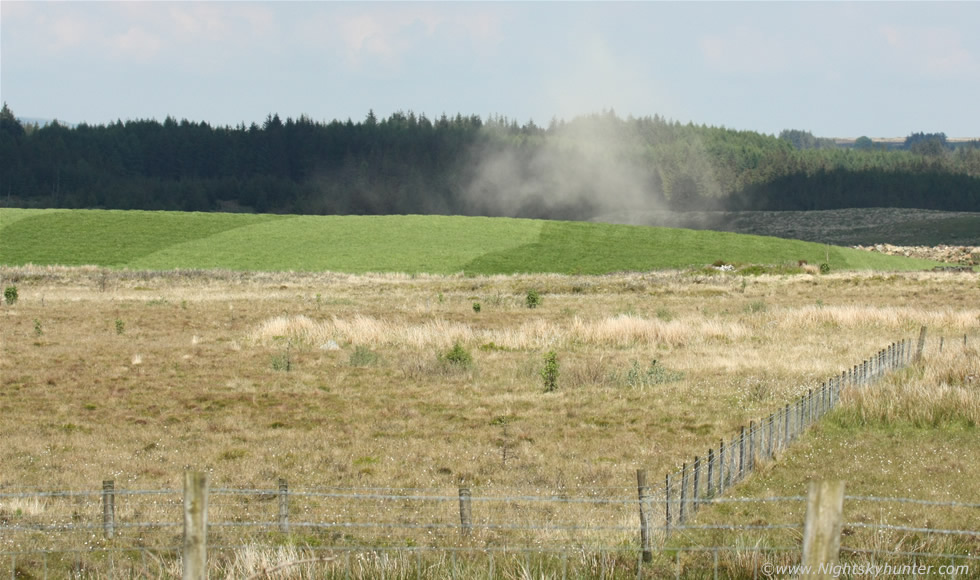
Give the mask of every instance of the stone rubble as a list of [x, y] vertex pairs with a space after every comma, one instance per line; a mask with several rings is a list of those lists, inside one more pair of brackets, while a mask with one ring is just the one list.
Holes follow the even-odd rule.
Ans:
[[852, 246], [856, 249], [894, 255], [925, 259], [966, 266], [980, 265], [980, 246], [952, 246], [948, 245], [930, 246], [896, 246], [888, 244], [877, 244], [873, 246]]

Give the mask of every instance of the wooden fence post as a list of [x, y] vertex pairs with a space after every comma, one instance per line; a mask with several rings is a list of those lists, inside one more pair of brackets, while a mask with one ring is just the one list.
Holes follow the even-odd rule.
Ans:
[[838, 564], [842, 526], [842, 514], [844, 491], [844, 481], [813, 481], [809, 483], [803, 543], [802, 565], [807, 572], [802, 577], [828, 579], [834, 578], [831, 567]]
[[183, 580], [207, 580], [207, 511], [208, 499], [207, 476], [204, 472], [186, 471], [184, 479], [184, 521], [183, 558]]
[[288, 505], [288, 485], [286, 479], [282, 478], [278, 479], [279, 495], [279, 507], [278, 520], [280, 532], [285, 534], [289, 534]]
[[667, 473], [665, 479], [665, 540], [669, 538], [671, 525], [671, 521], [672, 517], [670, 503], [671, 505], [671, 488], [670, 473]]
[[925, 344], [927, 330], [927, 326], [922, 326], [920, 330], [916, 354], [914, 360], [917, 361], [921, 360]]
[[806, 426], [805, 420], [806, 404], [806, 394], [804, 394], [798, 402], [798, 411], [797, 434], [796, 439], [799, 439], [803, 432]]
[[650, 515], [648, 509], [648, 490], [645, 470], [637, 470], [637, 484], [640, 515], [640, 534], [642, 557], [642, 562], [652, 562], [652, 556], [651, 539], [649, 525]]
[[739, 463], [738, 470], [738, 480], [740, 481], [744, 478], [745, 458], [745, 427], [744, 425], [740, 427], [739, 446], [739, 455], [738, 459]]
[[756, 433], [757, 429], [754, 420], [750, 420], [749, 431], [749, 440], [748, 463], [747, 471], [752, 472], [755, 466], [755, 451], [756, 453], [755, 445]]
[[784, 411], [784, 419], [783, 423], [784, 431], [782, 449], [786, 449], [789, 443], [790, 433], [789, 429], [790, 413], [790, 404], [786, 404]]
[[102, 500], [103, 506], [103, 529], [105, 538], [111, 540], [114, 536], [114, 480], [103, 480]]
[[687, 492], [688, 482], [688, 476], [687, 463], [682, 463], [681, 479], [680, 500], [678, 512], [678, 523], [682, 524], [686, 522], [686, 504], [688, 500]]
[[707, 459], [708, 464], [707, 471], [707, 482], [705, 495], [709, 498], [714, 496], [713, 480], [715, 459], [714, 450], [709, 447]]
[[776, 456], [772, 448], [772, 430], [773, 424], [776, 420], [776, 413], [769, 414], [769, 440], [766, 444], [766, 456], [770, 459]]
[[693, 467], [693, 494], [692, 515], [696, 514], [700, 507], [699, 502], [699, 486], [700, 482], [701, 460], [700, 456], [695, 456]]
[[460, 511], [461, 533], [464, 538], [470, 537], [472, 529], [472, 512], [471, 489], [464, 487], [459, 487], [459, 505]]
[[725, 491], [725, 446], [724, 439], [721, 439], [720, 442], [718, 456], [718, 493], [719, 495]]

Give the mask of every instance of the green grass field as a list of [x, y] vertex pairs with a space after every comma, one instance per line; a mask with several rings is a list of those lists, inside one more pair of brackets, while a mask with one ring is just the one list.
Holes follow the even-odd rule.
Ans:
[[309, 216], [129, 211], [0, 209], [0, 265], [92, 265], [131, 269], [216, 269], [270, 271], [390, 272], [479, 275], [544, 272], [586, 274], [700, 267], [719, 261], [739, 265], [795, 266], [801, 259], [813, 264], [828, 262], [833, 270], [874, 270], [895, 271], [929, 269], [936, 263], [793, 240], [718, 232], [636, 226], [499, 218], [432, 216]]

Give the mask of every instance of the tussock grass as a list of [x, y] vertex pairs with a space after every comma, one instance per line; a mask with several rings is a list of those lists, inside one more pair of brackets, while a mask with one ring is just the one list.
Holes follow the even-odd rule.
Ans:
[[907, 331], [923, 325], [934, 328], [943, 328], [952, 331], [968, 331], [980, 325], [980, 308], [971, 308], [927, 310], [914, 306], [881, 306], [859, 305], [825, 306], [811, 305], [784, 313], [779, 317], [782, 323], [809, 327], [825, 325], [856, 327], [878, 325], [901, 331]]
[[847, 389], [841, 396], [841, 408], [835, 415], [835, 419], [843, 426], [887, 425], [910, 423], [917, 427], [939, 428], [960, 426], [972, 429], [980, 425], [980, 352], [974, 347], [960, 348], [952, 344], [951, 347], [920, 364], [889, 376], [883, 381], [862, 389]]
[[419, 323], [375, 318], [361, 315], [348, 319], [315, 320], [305, 315], [293, 316], [277, 316], [262, 322], [248, 336], [251, 341], [267, 344], [282, 337], [293, 338], [312, 345], [323, 344], [330, 340], [348, 344], [394, 346], [416, 350], [447, 347], [457, 342], [472, 344], [493, 344], [500, 348], [514, 350], [535, 350], [554, 347], [568, 347], [578, 344], [622, 348], [637, 344], [659, 344], [677, 347], [693, 342], [703, 342], [716, 339], [737, 340], [746, 336], [747, 330], [739, 323], [714, 320], [670, 320], [650, 319], [632, 315], [617, 315], [594, 320], [585, 320], [575, 317], [570, 321], [551, 322], [540, 319], [522, 323], [516, 328], [481, 328], [475, 325], [442, 319], [430, 320]]

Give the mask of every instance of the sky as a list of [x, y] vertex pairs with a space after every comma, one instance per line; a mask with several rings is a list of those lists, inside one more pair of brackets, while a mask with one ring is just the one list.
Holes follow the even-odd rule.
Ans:
[[381, 118], [399, 111], [428, 115], [495, 115], [538, 124], [613, 109], [619, 117], [659, 115], [672, 120], [777, 134], [784, 129], [802, 129], [822, 137], [903, 137], [914, 132], [943, 132], [950, 137], [980, 137], [980, 2], [239, 2], [26, 2], [0, 1], [0, 97], [18, 116], [100, 124], [121, 120], [178, 118], [224, 125], [262, 123], [269, 114], [320, 121], [363, 120], [371, 109]]

